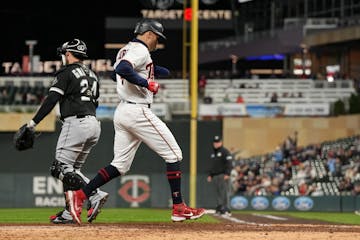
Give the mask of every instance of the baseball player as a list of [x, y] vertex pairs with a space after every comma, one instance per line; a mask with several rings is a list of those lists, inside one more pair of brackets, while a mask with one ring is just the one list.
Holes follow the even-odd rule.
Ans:
[[168, 128], [151, 110], [151, 105], [153, 101], [153, 95], [157, 93], [159, 85], [154, 79], [155, 76], [165, 76], [169, 75], [169, 70], [163, 67], [155, 66], [151, 58], [150, 52], [155, 50], [159, 39], [160, 38], [166, 39], [163, 33], [163, 28], [162, 24], [154, 20], [145, 19], [137, 23], [134, 33], [136, 37], [118, 52], [114, 66], [115, 71], [117, 75], [117, 90], [120, 100], [114, 115], [114, 126], [115, 130], [114, 149], [114, 157], [111, 163], [104, 168], [100, 169], [97, 175], [84, 187], [80, 190], [76, 191], [68, 191], [66, 194], [72, 216], [80, 224], [83, 201], [88, 198], [93, 190], [108, 182], [112, 179], [124, 174], [129, 170], [134, 158], [136, 152], [142, 141], [162, 157], [165, 161], [167, 169], [167, 176], [170, 187], [173, 204], [173, 208], [171, 217], [172, 221], [181, 221], [200, 218], [206, 212], [201, 208], [197, 209], [188, 207], [182, 200], [181, 189], [181, 176], [180, 163], [182, 159], [182, 152], [174, 137]]
[[[82, 63], [82, 60], [87, 57], [87, 48], [85, 43], [77, 38], [65, 43], [57, 50], [62, 59], [63, 67], [55, 74], [55, 78], [47, 96], [34, 117], [26, 126], [30, 128], [35, 128], [40, 121], [51, 112], [58, 101], [60, 105], [60, 109], [61, 119], [63, 123], [61, 132], [59, 136], [56, 149], [55, 160], [50, 169], [52, 176], [61, 180], [63, 184], [64, 192], [79, 189], [89, 181], [80, 171], [90, 151], [98, 141], [101, 131], [99, 122], [96, 117], [97, 100], [99, 96], [99, 81], [97, 75]], [[108, 193], [95, 189], [89, 196], [88, 213], [87, 219], [90, 223], [95, 219], [101, 208], [107, 199]], [[68, 205], [65, 209], [50, 218], [51, 223], [74, 223], [73, 219], [68, 210]]]
[[216, 190], [217, 200], [216, 214], [231, 216], [231, 213], [228, 204], [229, 204], [230, 186], [230, 175], [232, 168], [232, 163], [233, 157], [229, 150], [223, 147], [223, 143], [220, 136], [216, 135], [213, 140], [213, 149], [215, 151], [211, 154], [210, 159], [211, 163], [210, 164], [211, 167], [207, 179], [208, 182], [213, 182]]

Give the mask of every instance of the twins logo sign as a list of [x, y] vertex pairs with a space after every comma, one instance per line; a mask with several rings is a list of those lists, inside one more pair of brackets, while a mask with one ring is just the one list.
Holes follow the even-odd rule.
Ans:
[[141, 203], [149, 199], [150, 196], [149, 177], [144, 175], [127, 175], [129, 176], [125, 176], [121, 177], [121, 183], [122, 185], [118, 192], [121, 197], [127, 202], [130, 203], [130, 207], [139, 207], [139, 203]]

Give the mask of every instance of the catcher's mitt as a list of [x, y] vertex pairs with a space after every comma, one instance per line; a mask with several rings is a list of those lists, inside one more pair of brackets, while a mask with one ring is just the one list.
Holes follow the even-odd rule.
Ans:
[[19, 128], [19, 130], [15, 133], [14, 138], [14, 144], [16, 149], [20, 151], [28, 149], [33, 147], [35, 137], [35, 133], [34, 128], [31, 128], [26, 125], [28, 124], [24, 124], [23, 126]]

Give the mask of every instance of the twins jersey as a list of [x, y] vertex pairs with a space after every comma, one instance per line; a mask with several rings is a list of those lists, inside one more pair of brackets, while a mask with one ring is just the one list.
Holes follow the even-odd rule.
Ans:
[[96, 115], [97, 100], [99, 96], [99, 89], [98, 78], [96, 74], [84, 65], [80, 63], [73, 63], [75, 64], [70, 64], [59, 70], [56, 74], [55, 80], [49, 90], [57, 92], [62, 95], [62, 96], [59, 102], [60, 108], [61, 117], [65, 118], [69, 116], [84, 115]]
[[[114, 157], [111, 165], [117, 168], [122, 175], [128, 172], [133, 161], [137, 150], [142, 142], [164, 159], [168, 163], [173, 163], [182, 160], [182, 152], [174, 137], [169, 129], [164, 122], [155, 115], [151, 110], [150, 105], [153, 100], [153, 93], [146, 88], [131, 83], [117, 75], [117, 90], [121, 100], [126, 100], [120, 102], [117, 107], [114, 114], [114, 127], [115, 131], [114, 146]], [[139, 75], [149, 81], [153, 81], [154, 77], [154, 69], [148, 48], [141, 42], [135, 40], [130, 42], [123, 48], [119, 50], [114, 67], [115, 70], [121, 60], [128, 61]]]
[[[129, 62], [132, 66], [135, 72], [136, 72], [143, 78], [148, 80], [148, 82], [154, 80], [154, 68], [150, 53], [147, 47], [143, 43], [139, 42], [131, 41], [118, 52], [114, 66], [114, 70], [121, 60], [125, 60]], [[117, 74], [117, 91], [120, 98], [122, 100], [138, 103], [151, 104], [153, 101], [153, 93], [146, 88], [131, 83], [122, 78]]]

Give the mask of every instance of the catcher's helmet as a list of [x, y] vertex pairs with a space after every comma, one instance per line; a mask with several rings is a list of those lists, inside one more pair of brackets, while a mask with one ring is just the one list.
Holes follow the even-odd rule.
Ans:
[[166, 39], [165, 35], [163, 33], [164, 29], [162, 24], [159, 22], [155, 20], [151, 19], [144, 19], [142, 20], [136, 24], [136, 26], [134, 32], [135, 35], [140, 34], [142, 34], [148, 31], [152, 31], [153, 32], [164, 39]]
[[87, 47], [85, 43], [81, 40], [77, 39], [73, 39], [73, 40], [66, 42], [60, 47], [57, 50], [58, 55], [65, 54], [65, 52], [72, 52], [75, 57], [82, 58], [87, 58]]

